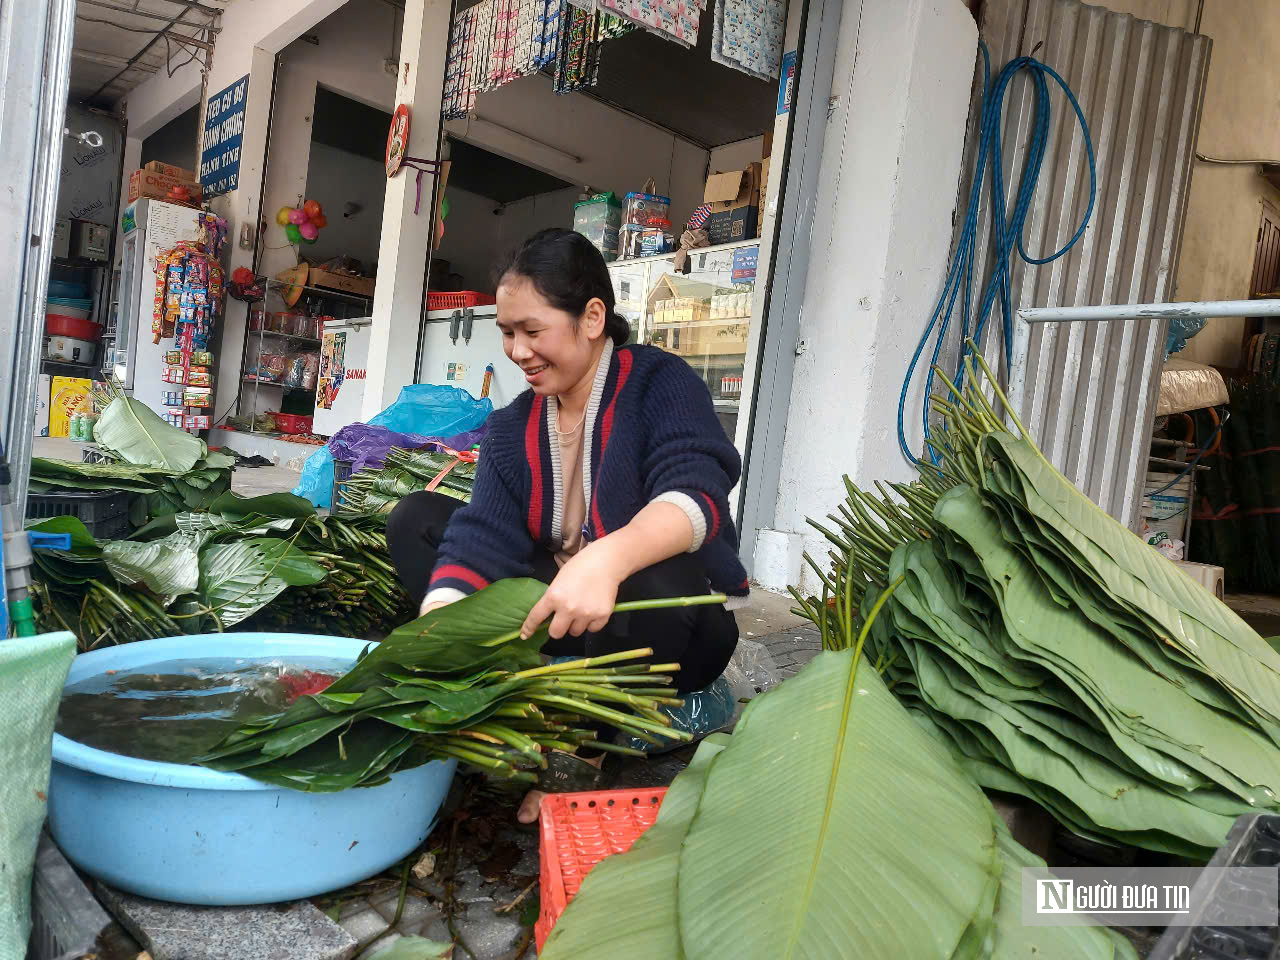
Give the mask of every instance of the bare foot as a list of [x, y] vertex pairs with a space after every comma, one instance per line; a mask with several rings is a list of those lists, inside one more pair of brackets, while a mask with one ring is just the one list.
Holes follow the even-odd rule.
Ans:
[[[529, 791], [523, 799], [517, 813], [517, 821], [524, 824], [531, 824], [537, 822], [539, 818], [542, 801], [548, 795], [546, 791], [534, 789]], [[594, 758], [575, 758], [582, 762], [598, 768], [602, 766], [604, 759], [604, 753]]]

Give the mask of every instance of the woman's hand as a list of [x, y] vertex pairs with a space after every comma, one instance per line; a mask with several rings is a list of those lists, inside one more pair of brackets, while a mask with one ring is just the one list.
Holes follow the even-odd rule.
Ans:
[[549, 636], [558, 639], [567, 633], [575, 636], [603, 629], [612, 614], [619, 586], [626, 575], [606, 537], [585, 547], [564, 565], [528, 616], [521, 628], [521, 637], [527, 639], [550, 617]]

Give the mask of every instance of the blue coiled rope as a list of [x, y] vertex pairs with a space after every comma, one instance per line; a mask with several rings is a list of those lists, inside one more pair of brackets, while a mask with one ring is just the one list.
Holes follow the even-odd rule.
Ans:
[[[1003, 68], [992, 87], [989, 55], [985, 44], [979, 44], [983, 60], [983, 100], [975, 171], [962, 232], [940, 297], [909, 365], [900, 395], [897, 424], [900, 449], [911, 463], [919, 462], [908, 448], [904, 427], [905, 408], [916, 368], [932, 337], [936, 335], [925, 390], [926, 401], [923, 416], [925, 455], [937, 464], [939, 456], [929, 442], [930, 432], [928, 397], [933, 393], [934, 372], [961, 290], [961, 353], [953, 383], [963, 385], [969, 339], [981, 346], [993, 305], [999, 299], [1003, 327], [1006, 370], [1012, 371], [1013, 308], [1011, 302], [1010, 256], [1015, 245], [1021, 258], [1029, 264], [1044, 265], [1066, 254], [1083, 235], [1096, 201], [1097, 176], [1094, 151], [1087, 123], [1074, 93], [1060, 75], [1045, 64], [1027, 55], [1012, 60]], [[1039, 177], [1050, 130], [1049, 79], [1061, 88], [1079, 121], [1089, 162], [1090, 188], [1088, 208], [1072, 237], [1057, 251], [1040, 259], [1027, 254], [1022, 236]], [[1030, 142], [1013, 210], [1006, 222], [1003, 215], [1007, 203], [1002, 171], [1002, 115], [1005, 96], [1013, 76], [1024, 70], [1029, 73], [1035, 89], [1035, 109]], [[978, 216], [982, 187], [989, 168], [990, 176], [993, 266], [976, 313], [972, 305]]]

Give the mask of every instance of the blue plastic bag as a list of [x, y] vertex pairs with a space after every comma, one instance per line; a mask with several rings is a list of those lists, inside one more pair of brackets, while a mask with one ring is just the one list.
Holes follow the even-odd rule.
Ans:
[[[396, 401], [369, 421], [371, 425], [384, 426], [397, 433], [416, 434], [426, 437], [448, 437], [479, 428], [493, 410], [493, 402], [487, 398], [477, 400], [461, 388], [429, 384], [415, 384], [403, 387]], [[292, 490], [295, 495], [306, 498], [316, 507], [329, 507], [334, 479], [333, 455], [326, 445], [306, 459], [299, 484]]]

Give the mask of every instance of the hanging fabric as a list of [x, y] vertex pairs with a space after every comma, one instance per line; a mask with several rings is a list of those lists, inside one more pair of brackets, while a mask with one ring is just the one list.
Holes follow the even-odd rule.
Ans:
[[716, 0], [713, 22], [713, 35], [711, 58], [715, 62], [749, 74], [763, 80], [779, 80], [786, 22], [786, 0]]

